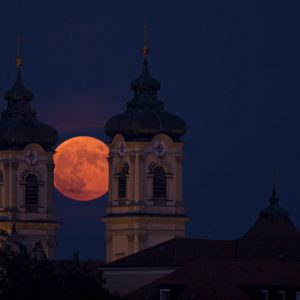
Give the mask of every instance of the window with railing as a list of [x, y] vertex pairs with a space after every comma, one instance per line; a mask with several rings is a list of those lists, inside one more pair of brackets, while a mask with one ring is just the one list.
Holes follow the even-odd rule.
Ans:
[[37, 211], [38, 207], [38, 181], [36, 176], [32, 174], [30, 174], [26, 177], [25, 190], [25, 204], [26, 210], [31, 211]]

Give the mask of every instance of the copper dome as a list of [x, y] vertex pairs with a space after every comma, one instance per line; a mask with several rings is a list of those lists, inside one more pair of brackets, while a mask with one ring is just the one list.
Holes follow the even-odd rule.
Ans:
[[112, 138], [117, 134], [122, 134], [126, 140], [149, 140], [155, 135], [161, 133], [167, 134], [175, 141], [185, 134], [186, 130], [186, 126], [184, 120], [178, 116], [175, 115], [168, 112], [164, 109], [164, 103], [158, 99], [157, 92], [160, 88], [160, 82], [154, 79], [151, 75], [149, 71], [147, 58], [145, 56], [142, 74], [130, 84], [134, 94], [133, 99], [127, 103], [127, 107], [126, 111], [113, 117], [106, 122], [105, 131], [108, 136]]
[[58, 137], [57, 131], [52, 127], [39, 121], [36, 117], [36, 113], [31, 107], [31, 102], [33, 98], [33, 93], [24, 86], [20, 71], [18, 69], [16, 81], [13, 87], [5, 93], [5, 98], [7, 101], [7, 108], [1, 113], [0, 126], [0, 149], [5, 150], [16, 150], [23, 149], [28, 143], [36, 143], [43, 147], [46, 150], [50, 150], [57, 141]]

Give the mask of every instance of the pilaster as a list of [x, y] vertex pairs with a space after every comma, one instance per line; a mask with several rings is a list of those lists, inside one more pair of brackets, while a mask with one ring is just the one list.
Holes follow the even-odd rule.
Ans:
[[[53, 152], [45, 151], [42, 147], [37, 144], [29, 144], [22, 150], [12, 150], [0, 151], [0, 168], [4, 175], [0, 179], [0, 193], [2, 201], [2, 206], [0, 206], [2, 213], [2, 219], [0, 225], [0, 229], [11, 231], [10, 230], [13, 224], [16, 224], [17, 230], [19, 234], [24, 240], [29, 248], [36, 242], [41, 242], [44, 248], [46, 255], [50, 258], [54, 258], [54, 254], [56, 246], [56, 232], [59, 226], [55, 217], [52, 191], [53, 193]], [[33, 174], [37, 178], [38, 190], [38, 206], [36, 210], [27, 210], [25, 205], [26, 189], [26, 177]], [[29, 162], [25, 153], [29, 151], [34, 151], [38, 159], [34, 162]]]
[[[183, 144], [178, 142], [174, 142], [166, 135], [160, 134], [154, 137], [152, 141], [132, 141], [126, 142], [126, 153], [121, 157], [118, 152], [118, 148], [121, 142], [125, 143], [123, 138], [119, 135], [114, 139], [110, 145], [110, 191], [110, 195], [117, 195], [118, 187], [118, 177], [116, 169], [122, 166], [123, 163], [128, 163], [129, 167], [129, 171], [127, 177], [127, 185], [126, 202], [112, 202], [107, 209], [107, 216], [103, 217], [102, 219], [106, 225], [106, 242], [107, 260], [108, 262], [119, 258], [123, 255], [129, 255], [166, 240], [174, 238], [176, 236], [184, 236], [185, 224], [188, 220], [183, 214], [182, 179], [183, 164], [182, 161], [182, 150]], [[165, 173], [166, 183], [166, 199], [153, 199], [153, 191], [154, 171], [156, 167], [162, 168]], [[154, 149], [157, 142], [165, 148], [165, 152], [163, 154]], [[115, 196], [109, 196], [112, 201]]]
[[54, 170], [55, 166], [53, 162], [49, 162], [51, 163], [47, 163], [47, 181], [46, 185], [47, 191], [46, 193], [47, 197], [46, 202], [47, 208], [47, 212], [52, 213], [54, 213], [53, 193], [53, 189], [51, 187], [55, 186], [54, 185]]

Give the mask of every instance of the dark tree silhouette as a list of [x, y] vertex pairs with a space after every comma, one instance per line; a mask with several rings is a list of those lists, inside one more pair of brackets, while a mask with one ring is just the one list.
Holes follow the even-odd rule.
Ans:
[[112, 294], [103, 287], [103, 282], [101, 272], [90, 268], [87, 262], [80, 261], [78, 255], [69, 261], [50, 261], [43, 257], [38, 257], [32, 253], [29, 253], [22, 244], [15, 244], [5, 232], [0, 232], [0, 299], [8, 299], [12, 300], [17, 299], [48, 300], [58, 299], [75, 300], [87, 299], [91, 300], [96, 299], [121, 299], [117, 296]]

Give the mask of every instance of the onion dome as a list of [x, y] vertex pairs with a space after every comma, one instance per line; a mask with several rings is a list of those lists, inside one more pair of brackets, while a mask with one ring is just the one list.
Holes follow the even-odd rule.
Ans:
[[157, 98], [157, 93], [160, 88], [160, 82], [152, 77], [149, 70], [147, 56], [149, 52], [146, 42], [142, 50], [144, 56], [143, 69], [141, 75], [131, 83], [131, 89], [133, 92], [133, 99], [127, 103], [127, 107], [126, 111], [113, 117], [106, 122], [105, 131], [108, 136], [112, 138], [117, 134], [122, 134], [126, 140], [151, 140], [156, 134], [163, 133], [168, 135], [175, 141], [185, 134], [186, 130], [186, 125], [183, 119], [166, 111], [164, 107], [164, 103]]
[[22, 150], [27, 144], [36, 143], [43, 147], [46, 150], [51, 150], [53, 145], [57, 142], [58, 136], [57, 131], [52, 127], [39, 121], [36, 117], [35, 110], [31, 106], [31, 102], [33, 99], [33, 93], [25, 87], [23, 83], [20, 69], [21, 63], [20, 57], [17, 57], [17, 74], [14, 86], [5, 93], [5, 98], [7, 102], [7, 108], [1, 113], [0, 126], [0, 150]]

